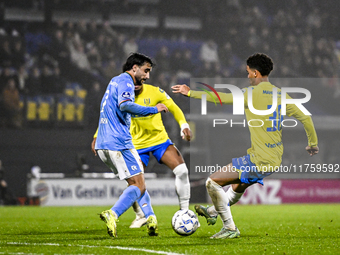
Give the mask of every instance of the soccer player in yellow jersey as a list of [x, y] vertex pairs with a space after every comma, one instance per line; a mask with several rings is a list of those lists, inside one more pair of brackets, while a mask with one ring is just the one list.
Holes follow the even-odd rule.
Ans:
[[[263, 185], [263, 178], [268, 176], [281, 165], [283, 151], [281, 121], [281, 97], [291, 98], [287, 95], [281, 95], [281, 90], [277, 88], [278, 93], [278, 104], [274, 114], [268, 115], [256, 115], [249, 110], [247, 96], [244, 97], [245, 112], [247, 120], [261, 120], [263, 125], [260, 127], [254, 123], [249, 128], [251, 139], [251, 148], [248, 149], [247, 155], [239, 158], [233, 158], [231, 163], [211, 175], [206, 182], [206, 187], [214, 205], [213, 207], [206, 207], [199, 205], [195, 205], [195, 210], [200, 216], [204, 216], [207, 220], [208, 225], [214, 225], [219, 214], [223, 222], [223, 228], [217, 233], [210, 238], [215, 239], [236, 238], [240, 236], [240, 232], [235, 225], [230, 210], [230, 206], [238, 202], [247, 187], [255, 183], [259, 183]], [[269, 82], [268, 77], [273, 68], [273, 61], [265, 54], [258, 53], [251, 56], [247, 59], [247, 67], [248, 77], [251, 85], [244, 90], [244, 94], [249, 95], [247, 90], [252, 89], [253, 107], [258, 110], [267, 110], [273, 103], [272, 90], [276, 87]], [[288, 116], [293, 116], [302, 123], [306, 132], [308, 140], [308, 145], [306, 149], [310, 156], [317, 154], [319, 150], [317, 137], [311, 117], [304, 114], [295, 104], [287, 104], [286, 112]], [[176, 85], [172, 87], [174, 93], [180, 93], [187, 96], [200, 99], [204, 92], [192, 91], [187, 85]], [[223, 104], [233, 104], [233, 98], [231, 93], [218, 93]], [[225, 193], [222, 187], [228, 185], [232, 185]], [[213, 98], [207, 100], [213, 102]]]
[[[161, 113], [153, 115], [143, 116], [131, 115], [131, 121], [130, 132], [132, 136], [132, 141], [142, 161], [144, 168], [148, 165], [151, 152], [159, 163], [163, 163], [171, 169], [175, 175], [175, 186], [179, 201], [180, 209], [189, 209], [190, 189], [188, 170], [183, 158], [178, 150], [169, 138], [162, 121]], [[173, 115], [181, 128], [181, 135], [184, 140], [190, 141], [191, 137], [191, 132], [188, 124], [182, 111], [165, 91], [158, 87], [146, 84], [135, 85], [135, 103], [142, 106], [154, 106], [160, 103], [164, 104]], [[146, 219], [138, 203], [134, 203], [133, 208], [136, 214], [136, 218], [132, 223], [130, 228], [138, 228], [146, 223]], [[94, 146], [96, 134], [92, 143], [92, 150], [95, 154]]]

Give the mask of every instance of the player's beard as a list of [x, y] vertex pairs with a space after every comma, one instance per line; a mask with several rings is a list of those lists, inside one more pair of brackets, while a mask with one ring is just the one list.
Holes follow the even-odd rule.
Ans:
[[142, 86], [144, 83], [146, 79], [138, 79], [136, 76], [136, 84], [134, 85]]
[[137, 85], [141, 87], [137, 90], [136, 89], [134, 90], [135, 96], [137, 96], [142, 93], [143, 89], [143, 85]]

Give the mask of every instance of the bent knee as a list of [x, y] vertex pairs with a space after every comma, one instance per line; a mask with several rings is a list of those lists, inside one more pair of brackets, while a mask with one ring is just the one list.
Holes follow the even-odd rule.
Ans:
[[206, 187], [213, 185], [215, 183], [214, 179], [213, 181], [210, 177], [208, 177], [205, 183]]
[[205, 183], [207, 188], [211, 188], [213, 187], [218, 188], [222, 187], [222, 186], [218, 179], [213, 179], [215, 178], [208, 177], [206, 181], [206, 183]]
[[146, 189], [146, 187], [143, 175], [137, 175], [127, 180], [127, 181], [130, 187], [130, 185], [132, 185], [138, 187], [140, 190], [141, 194], [145, 194], [144, 193]]
[[144, 180], [143, 180], [141, 181], [140, 181], [134, 184], [136, 186], [140, 189], [141, 195], [143, 195], [144, 194], [146, 190], [146, 186]]
[[181, 179], [187, 179], [188, 177], [188, 169], [185, 163], [181, 163], [183, 164], [179, 164], [176, 168], [173, 169], [173, 173], [178, 177]]

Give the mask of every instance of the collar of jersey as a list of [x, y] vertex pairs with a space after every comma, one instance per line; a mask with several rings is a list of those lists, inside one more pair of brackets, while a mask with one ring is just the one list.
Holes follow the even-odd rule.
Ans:
[[129, 74], [126, 70], [124, 73], [128, 74], [131, 78], [134, 84], [134, 80], [130, 73]]

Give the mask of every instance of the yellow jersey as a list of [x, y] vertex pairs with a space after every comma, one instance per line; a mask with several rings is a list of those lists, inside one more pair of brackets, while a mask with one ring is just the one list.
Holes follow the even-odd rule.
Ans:
[[[265, 110], [270, 109], [273, 101], [273, 88], [276, 87], [269, 82], [262, 82], [255, 86], [250, 86], [244, 89], [244, 99], [245, 113], [251, 137], [251, 147], [246, 151], [250, 156], [251, 161], [257, 166], [259, 171], [273, 171], [281, 165], [283, 152], [282, 135], [282, 127], [281, 125], [283, 118], [281, 114], [281, 90], [277, 87], [277, 92], [278, 104], [276, 110], [271, 115], [257, 115], [251, 112], [248, 107], [248, 90], [252, 88], [252, 102], [255, 109], [260, 110]], [[309, 115], [305, 115], [295, 104], [287, 104], [286, 111], [286, 116], [293, 116], [302, 123], [306, 132], [309, 146], [317, 146], [318, 140], [312, 119]], [[233, 97], [231, 93], [225, 93], [217, 92], [220, 96], [222, 103], [227, 104], [233, 104]], [[190, 97], [200, 99], [205, 92], [195, 91], [190, 90]], [[207, 101], [214, 102], [212, 98], [207, 96]], [[291, 98], [287, 93], [286, 98], [291, 100]], [[217, 99], [216, 94], [214, 96], [216, 101]]]
[[[131, 115], [131, 121], [130, 132], [132, 136], [132, 141], [136, 149], [141, 149], [146, 148], [160, 144], [166, 142], [169, 138], [165, 128], [163, 124], [161, 113], [156, 114], [147, 116], [141, 116]], [[153, 86], [144, 83], [142, 92], [138, 95], [135, 96], [135, 103], [142, 106], [155, 106], [159, 103], [162, 103], [167, 106], [167, 107], [174, 117], [180, 126], [187, 122], [184, 115], [182, 111], [165, 91], [158, 87]]]

